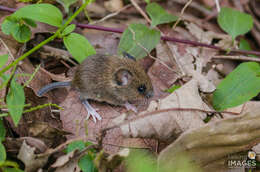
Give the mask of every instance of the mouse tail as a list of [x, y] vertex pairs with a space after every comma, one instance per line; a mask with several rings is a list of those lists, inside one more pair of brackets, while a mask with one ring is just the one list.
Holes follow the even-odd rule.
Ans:
[[40, 89], [37, 93], [37, 95], [41, 97], [42, 96], [49, 91], [56, 88], [61, 88], [69, 86], [71, 86], [71, 82], [69, 81], [67, 82], [55, 82], [47, 85]]

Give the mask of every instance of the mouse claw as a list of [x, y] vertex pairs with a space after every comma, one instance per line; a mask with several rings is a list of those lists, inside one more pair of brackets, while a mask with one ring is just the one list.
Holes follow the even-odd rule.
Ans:
[[90, 115], [93, 119], [93, 120], [95, 124], [97, 120], [101, 120], [102, 118], [98, 112], [96, 112], [96, 110], [89, 104], [87, 100], [83, 100], [82, 102], [86, 109], [88, 113], [87, 118], [86, 116], [86, 120], [89, 119]]
[[138, 112], [136, 107], [128, 102], [127, 102], [123, 105], [125, 106], [127, 110], [131, 110], [135, 112], [136, 114]]

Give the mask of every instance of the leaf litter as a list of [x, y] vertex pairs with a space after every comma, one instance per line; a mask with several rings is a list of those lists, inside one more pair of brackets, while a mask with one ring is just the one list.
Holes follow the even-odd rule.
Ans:
[[[85, 120], [87, 113], [78, 98], [78, 93], [70, 89], [64, 93], [56, 90], [48, 94], [47, 98], [39, 99], [31, 92], [35, 92], [40, 88], [48, 83], [52, 80], [58, 81], [58, 78], [68, 79], [65, 73], [60, 74], [53, 69], [54, 73], [49, 74], [40, 70], [29, 86], [30, 90], [25, 91], [26, 95], [32, 98], [31, 103], [43, 103], [52, 102], [59, 97], [63, 97], [58, 101], [64, 109], [59, 115], [55, 115], [57, 110], [50, 107], [30, 115], [36, 117], [24, 117], [23, 125], [35, 126], [24, 128], [22, 132], [12, 127], [20, 136], [30, 136], [43, 140], [50, 148], [55, 143], [51, 142], [57, 136], [66, 136], [68, 140], [83, 136], [87, 136], [87, 140], [97, 144], [101, 129], [117, 125], [118, 127], [107, 132], [103, 142], [103, 146], [105, 151], [110, 154], [117, 153], [121, 147], [129, 147], [149, 149], [156, 153], [158, 142], [166, 142], [170, 145], [160, 153], [158, 161], [159, 165], [167, 162], [174, 162], [179, 153], [183, 153], [187, 152], [197, 162], [206, 168], [209, 164], [229, 154], [247, 150], [248, 147], [255, 145], [256, 139], [260, 137], [256, 129], [259, 127], [257, 108], [260, 103], [252, 101], [238, 107], [229, 109], [226, 111], [238, 112], [249, 112], [245, 115], [231, 118], [229, 114], [223, 114], [224, 120], [215, 114], [209, 123], [205, 125], [203, 120], [208, 115], [204, 113], [213, 109], [208, 103], [209, 100], [202, 95], [212, 93], [215, 89], [216, 84], [222, 77], [218, 69], [225, 70], [221, 68], [208, 67], [209, 63], [213, 63], [212, 57], [218, 53], [217, 51], [210, 49], [198, 47], [193, 47], [189, 45], [164, 42], [160, 42], [152, 54], [157, 58], [150, 67], [148, 72], [154, 86], [155, 92], [154, 100], [150, 102], [149, 107], [137, 115], [127, 112], [124, 108], [112, 106], [104, 103], [90, 102], [98, 111], [104, 119], [100, 122], [95, 124], [91, 119]], [[233, 47], [232, 39], [226, 34], [219, 33], [219, 30], [204, 31], [204, 27], [189, 21], [185, 23], [186, 30], [183, 33], [183, 28], [177, 28], [174, 33], [170, 31], [163, 33], [169, 35], [178, 33], [177, 37], [185, 39], [189, 38], [200, 42], [212, 44], [213, 40], [219, 40], [214, 44], [225, 49]], [[90, 31], [84, 28], [83, 33], [99, 52], [114, 54], [117, 52], [117, 46], [119, 42], [120, 34], [102, 33], [101, 35], [99, 31]], [[201, 109], [206, 111], [205, 112], [191, 111], [168, 111], [140, 118], [137, 116], [158, 110], [174, 108], [178, 109], [185, 108]], [[23, 73], [33, 73], [35, 62], [26, 59], [20, 67]], [[218, 67], [230, 63], [226, 70], [225, 75], [232, 71], [236, 63], [229, 60], [218, 60]], [[56, 171], [62, 170], [75, 169], [80, 170], [77, 166], [77, 158], [74, 158], [71, 165], [64, 168], [57, 169]], [[122, 17], [127, 17], [126, 21], [121, 23], [118, 27], [124, 27], [133, 18], [122, 15], [114, 18], [120, 21]], [[171, 94], [164, 91], [176, 83], [182, 86]], [[19, 49], [14, 41], [7, 46], [13, 51]], [[104, 21], [101, 25], [116, 25], [116, 21]], [[36, 133], [42, 133], [41, 127], [50, 132], [46, 132], [38, 138]], [[200, 21], [196, 16], [187, 12], [185, 18], [192, 17]], [[43, 32], [48, 30], [43, 24], [37, 27]], [[1, 46], [0, 54], [7, 54], [6, 49]], [[224, 149], [226, 143], [230, 144], [230, 150]], [[33, 125], [28, 125], [28, 121], [38, 121]], [[10, 42], [7, 37], [0, 37], [6, 42]], [[210, 151], [203, 148], [213, 145]], [[216, 149], [213, 144], [217, 144], [222, 149]], [[241, 144], [240, 148], [231, 147], [237, 144]], [[32, 33], [35, 35], [40, 33], [37, 29]], [[236, 139], [231, 141], [227, 136], [232, 136]], [[104, 15], [104, 9], [102, 6], [101, 14], [96, 15]], [[19, 77], [20, 82], [26, 80]], [[243, 138], [241, 132], [248, 137]], [[226, 137], [218, 133], [226, 133]], [[42, 139], [44, 137], [48, 138], [49, 141]], [[26, 164], [27, 169], [32, 165]], [[260, 33], [254, 32], [254, 36]], [[148, 63], [145, 59], [142, 63]], [[32, 152], [28, 148], [27, 153]], [[65, 160], [62, 165], [67, 164]], [[18, 52], [13, 52], [14, 56]], [[250, 126], [246, 130], [245, 126]], [[57, 134], [49, 135], [53, 132]], [[20, 149], [25, 149], [23, 145]], [[120, 8], [115, 7], [117, 11]], [[51, 62], [48, 64], [56, 64]]]

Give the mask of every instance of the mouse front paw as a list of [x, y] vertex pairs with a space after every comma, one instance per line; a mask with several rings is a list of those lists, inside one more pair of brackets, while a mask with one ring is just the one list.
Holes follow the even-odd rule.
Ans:
[[136, 107], [128, 102], [127, 102], [123, 105], [125, 106], [127, 110], [131, 110], [135, 112], [136, 114], [138, 112]]
[[92, 117], [94, 122], [96, 123], [97, 120], [101, 120], [102, 118], [98, 112], [89, 104], [88, 100], [83, 100], [82, 103], [86, 109], [88, 113], [87, 117], [85, 118], [88, 119], [89, 119], [90, 115]]

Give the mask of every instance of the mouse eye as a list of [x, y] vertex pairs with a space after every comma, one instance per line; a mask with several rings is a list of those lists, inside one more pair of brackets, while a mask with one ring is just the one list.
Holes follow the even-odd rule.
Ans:
[[146, 90], [146, 86], [144, 85], [140, 85], [138, 88], [138, 92], [143, 94], [143, 92], [144, 94]]

